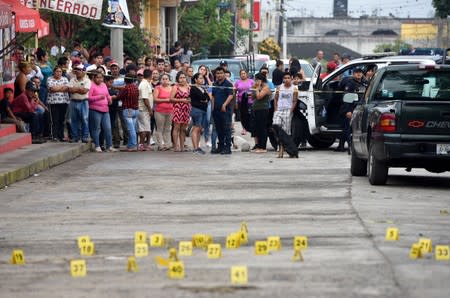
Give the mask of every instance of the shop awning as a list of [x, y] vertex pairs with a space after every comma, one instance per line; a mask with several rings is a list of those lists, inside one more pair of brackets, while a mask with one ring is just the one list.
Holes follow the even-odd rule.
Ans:
[[15, 15], [15, 22], [16, 32], [37, 32], [39, 28], [40, 24], [40, 16], [38, 11], [29, 8], [24, 6], [17, 0], [1, 0], [4, 2], [12, 6], [12, 11]]
[[49, 23], [41, 19], [40, 20], [40, 25], [38, 29], [38, 38], [40, 38], [49, 35]]
[[2, 29], [10, 27], [12, 23], [11, 14], [11, 6], [8, 4], [1, 1], [0, 2], [0, 29]]

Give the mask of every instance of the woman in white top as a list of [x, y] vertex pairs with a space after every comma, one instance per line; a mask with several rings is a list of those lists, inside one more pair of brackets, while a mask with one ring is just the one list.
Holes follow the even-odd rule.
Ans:
[[52, 127], [53, 139], [56, 141], [64, 141], [64, 127], [65, 117], [70, 100], [68, 90], [69, 92], [69, 82], [66, 77], [62, 76], [63, 70], [60, 66], [56, 66], [53, 70], [53, 75], [47, 79], [48, 95], [47, 103], [48, 103], [52, 119]]

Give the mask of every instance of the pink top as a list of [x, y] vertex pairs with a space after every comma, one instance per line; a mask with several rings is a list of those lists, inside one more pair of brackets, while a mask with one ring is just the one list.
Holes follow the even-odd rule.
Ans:
[[[173, 113], [173, 104], [168, 102], [163, 102], [161, 103], [156, 103], [156, 106], [155, 111], [159, 113], [169, 114]], [[155, 88], [159, 91], [159, 94], [158, 98], [166, 99], [170, 99], [171, 93], [171, 91], [168, 91], [164, 89], [161, 85], [159, 85]]]
[[[236, 96], [239, 103], [242, 101], [242, 95], [250, 89], [251, 89], [254, 83], [255, 82], [251, 79], [247, 79], [246, 81], [238, 80], [235, 83], [235, 87], [237, 90], [237, 94]], [[251, 104], [253, 103], [251, 93], [248, 93], [248, 103]]]
[[111, 96], [109, 94], [108, 89], [105, 83], [102, 82], [100, 85], [94, 84], [96, 83], [91, 84], [91, 86], [88, 94], [89, 108], [89, 109], [101, 112], [109, 112], [109, 110], [108, 105], [111, 100]]

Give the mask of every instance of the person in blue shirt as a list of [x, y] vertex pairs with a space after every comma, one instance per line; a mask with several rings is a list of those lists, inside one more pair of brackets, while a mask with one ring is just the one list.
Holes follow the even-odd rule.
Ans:
[[219, 66], [215, 71], [216, 79], [213, 85], [212, 96], [212, 113], [219, 141], [217, 148], [211, 151], [212, 154], [231, 154], [231, 125], [233, 109], [232, 101], [234, 92], [232, 83], [225, 78], [225, 72], [224, 68]]

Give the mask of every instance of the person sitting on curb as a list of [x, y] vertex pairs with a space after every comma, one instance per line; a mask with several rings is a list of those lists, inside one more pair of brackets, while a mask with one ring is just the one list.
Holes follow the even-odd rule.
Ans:
[[12, 104], [12, 110], [15, 116], [18, 117], [30, 125], [30, 131], [32, 135], [32, 140], [33, 144], [40, 144], [45, 142], [41, 135], [42, 132], [41, 129], [43, 126], [43, 121], [42, 114], [36, 112], [36, 105], [35, 101], [36, 93], [38, 90], [33, 82], [28, 81], [25, 87], [25, 91], [15, 98]]
[[15, 116], [11, 108], [11, 103], [13, 99], [13, 95], [14, 93], [13, 89], [9, 88], [5, 88], [4, 91], [4, 98], [0, 100], [0, 119], [1, 123], [8, 124], [15, 124], [16, 126], [16, 131], [22, 133], [26, 132], [25, 125], [25, 124], [20, 118]]

